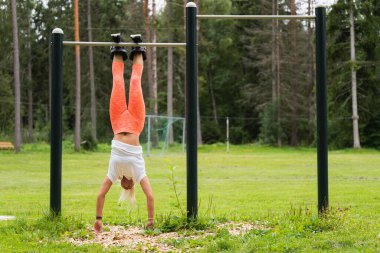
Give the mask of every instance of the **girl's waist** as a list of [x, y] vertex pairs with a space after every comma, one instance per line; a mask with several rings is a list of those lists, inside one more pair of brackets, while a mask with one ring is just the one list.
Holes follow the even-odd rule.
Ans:
[[117, 140], [113, 139], [112, 142], [111, 149], [112, 147], [112, 152], [114, 152], [118, 154], [129, 153], [138, 155], [143, 153], [143, 151], [141, 145], [135, 146], [137, 145], [133, 145]]

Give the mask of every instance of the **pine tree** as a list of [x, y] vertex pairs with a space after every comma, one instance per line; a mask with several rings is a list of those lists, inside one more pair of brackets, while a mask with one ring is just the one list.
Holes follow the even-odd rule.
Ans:
[[[75, 103], [75, 140], [74, 147], [75, 151], [79, 151], [80, 149], [81, 135], [81, 79], [80, 56], [80, 46], [76, 44], [75, 49], [75, 62], [76, 70]], [[80, 0], [74, 0], [74, 25], [75, 41], [80, 41], [79, 34], [79, 10], [78, 1]]]
[[[92, 137], [95, 142], [97, 142], [97, 120], [96, 99], [96, 91], [95, 84], [94, 69], [93, 52], [93, 48], [89, 46], [88, 50], [89, 62], [89, 76], [90, 82], [91, 104], [91, 131]], [[91, 0], [87, 0], [87, 21], [88, 35], [88, 39], [89, 41], [93, 41], [92, 30], [92, 14], [91, 10], [92, 6], [91, 4]]]
[[15, 152], [20, 152], [21, 148], [22, 141], [21, 128], [21, 96], [20, 73], [19, 49], [18, 31], [17, 12], [17, 8], [16, 1], [12, 0], [11, 3], [12, 18], [13, 34], [13, 52], [14, 58], [13, 56], [14, 65], [13, 70], [14, 68], [14, 80], [15, 102], [15, 141], [14, 145], [15, 149]]

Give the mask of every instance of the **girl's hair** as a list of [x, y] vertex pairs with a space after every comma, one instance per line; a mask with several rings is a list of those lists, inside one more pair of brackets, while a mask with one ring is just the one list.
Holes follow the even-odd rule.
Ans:
[[135, 187], [132, 188], [128, 190], [122, 189], [121, 196], [120, 194], [119, 202], [126, 201], [127, 199], [129, 203], [133, 206], [136, 204], [135, 191]]

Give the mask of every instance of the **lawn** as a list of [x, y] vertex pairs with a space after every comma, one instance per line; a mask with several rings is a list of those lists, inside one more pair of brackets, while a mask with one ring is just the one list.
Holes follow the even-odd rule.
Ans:
[[[198, 162], [199, 192], [199, 220], [188, 225], [181, 215], [186, 208], [186, 157], [177, 147], [164, 153], [160, 150], [145, 158], [147, 170], [155, 195], [156, 230], [143, 235], [147, 238], [154, 238], [171, 231], [177, 232], [182, 237], [162, 240], [173, 250], [217, 252], [221, 251], [240, 252], [380, 252], [380, 152], [373, 150], [342, 150], [329, 152], [329, 193], [330, 211], [318, 217], [317, 210], [316, 150], [311, 148], [272, 148], [255, 145], [232, 146], [228, 154], [223, 145], [206, 145], [199, 148]], [[80, 246], [69, 243], [67, 239], [93, 237], [90, 227], [94, 221], [96, 194], [107, 171], [110, 147], [102, 144], [97, 152], [74, 153], [69, 146], [64, 148], [62, 170], [62, 217], [52, 219], [49, 215], [50, 154], [48, 145], [26, 145], [19, 155], [6, 150], [0, 152], [0, 215], [16, 215], [16, 220], [0, 221], [0, 252], [108, 252], [129, 251], [128, 246], [110, 247], [105, 248], [97, 244], [87, 244]], [[133, 226], [142, 227], [146, 219], [145, 201], [140, 188], [137, 188], [137, 207], [131, 208], [126, 204], [117, 204], [121, 188], [115, 184], [107, 196], [103, 219], [107, 225]], [[232, 235], [225, 225], [230, 222], [256, 225], [245, 233]], [[150, 244], [133, 250], [160, 250]], [[179, 192], [178, 204], [174, 188]]]

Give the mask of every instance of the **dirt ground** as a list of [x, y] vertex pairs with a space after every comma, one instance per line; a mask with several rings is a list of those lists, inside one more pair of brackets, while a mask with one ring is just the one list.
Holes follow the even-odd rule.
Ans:
[[[95, 234], [92, 228], [88, 228], [89, 232], [87, 238], [68, 238], [69, 242], [76, 245], [93, 244], [99, 244], [106, 248], [111, 247], [117, 247], [122, 251], [136, 250], [144, 252], [153, 250], [160, 252], [175, 252], [180, 250], [170, 244], [170, 241], [179, 240], [183, 238], [190, 239], [196, 239], [215, 234], [215, 230], [211, 231], [205, 231], [195, 232], [190, 235], [188, 234], [174, 232], [164, 233], [147, 233], [143, 228], [132, 226], [128, 227], [120, 226], [105, 226], [104, 231], [98, 234]], [[264, 226], [250, 223], [245, 223], [230, 222], [217, 225], [217, 228], [227, 228], [231, 236], [236, 236], [244, 234], [253, 229], [258, 230], [268, 230], [269, 228]]]

